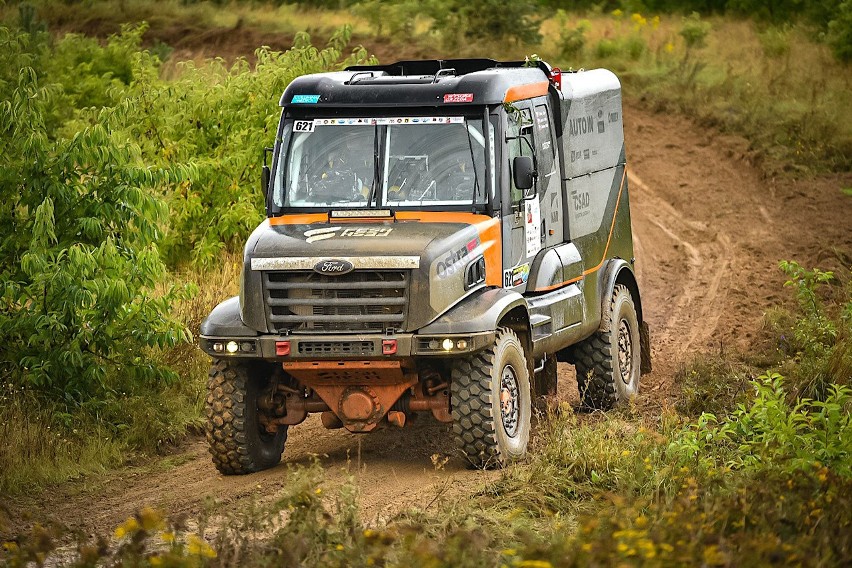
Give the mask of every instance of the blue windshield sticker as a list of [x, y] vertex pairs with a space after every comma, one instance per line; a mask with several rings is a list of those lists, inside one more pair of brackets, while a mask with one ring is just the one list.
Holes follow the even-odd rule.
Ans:
[[319, 102], [320, 95], [315, 95], [297, 94], [299, 95], [294, 95], [291, 101], [291, 104], [315, 104]]

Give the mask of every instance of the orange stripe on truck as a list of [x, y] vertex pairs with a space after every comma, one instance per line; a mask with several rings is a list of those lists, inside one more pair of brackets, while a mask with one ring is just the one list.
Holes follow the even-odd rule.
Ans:
[[540, 96], [545, 96], [548, 92], [549, 83], [546, 79], [545, 81], [510, 87], [506, 92], [504, 99], [504, 103], [508, 103]]
[[485, 215], [463, 212], [408, 211], [397, 211], [395, 217], [399, 220], [433, 223], [460, 223], [472, 225], [477, 228], [486, 265], [486, 286], [502, 286], [502, 246], [500, 224], [500, 219]]
[[586, 276], [595, 272], [601, 268], [604, 261], [606, 260], [613, 233], [622, 194], [626, 177], [626, 167], [625, 167], [620, 185], [615, 208], [604, 252], [600, 262], [595, 266], [584, 271], [582, 275], [556, 284], [545, 287], [535, 289], [536, 292], [543, 291], [549, 291], [580, 281]]

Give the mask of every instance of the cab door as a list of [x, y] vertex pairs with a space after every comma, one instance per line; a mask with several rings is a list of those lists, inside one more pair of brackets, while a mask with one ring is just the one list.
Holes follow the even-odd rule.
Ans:
[[541, 212], [538, 191], [540, 176], [536, 178], [531, 188], [524, 190], [515, 187], [512, 169], [515, 156], [530, 156], [536, 161], [533, 114], [531, 101], [520, 101], [506, 107], [504, 167], [508, 173], [509, 201], [504, 208], [504, 227], [509, 237], [505, 242], [504, 255], [503, 288], [510, 288], [522, 293], [525, 292], [531, 264], [536, 255], [542, 247]]

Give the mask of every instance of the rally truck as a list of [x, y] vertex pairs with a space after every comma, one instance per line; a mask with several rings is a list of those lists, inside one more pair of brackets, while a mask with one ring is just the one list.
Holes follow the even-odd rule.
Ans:
[[213, 358], [206, 403], [207, 437], [215, 466], [224, 474], [243, 474], [269, 468], [280, 461], [289, 428], [320, 412], [323, 426], [365, 434], [388, 425], [402, 427], [420, 412], [450, 424], [460, 451], [474, 467], [499, 467], [525, 456], [535, 404], [557, 391], [557, 361], [574, 364], [583, 408], [606, 409], [637, 394], [640, 374], [649, 368], [648, 332], [636, 277], [626, 170], [621, 87], [616, 75], [603, 69], [563, 73], [540, 61], [500, 62], [488, 59], [449, 59], [350, 67], [342, 71], [301, 76], [288, 85], [279, 102], [283, 110], [274, 146], [265, 150], [261, 176], [267, 215], [245, 245], [240, 294], [219, 304], [201, 325], [200, 346]]

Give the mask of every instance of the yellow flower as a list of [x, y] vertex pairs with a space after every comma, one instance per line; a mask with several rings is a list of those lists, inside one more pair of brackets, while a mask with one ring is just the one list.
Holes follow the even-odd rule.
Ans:
[[668, 53], [672, 53], [674, 50], [674, 44], [671, 42], [667, 42], [664, 47], [665, 51]]
[[660, 23], [660, 19], [659, 14], [652, 19], [652, 25], [653, 29], [657, 29], [659, 27]]
[[342, 551], [344, 550], [344, 546], [342, 544], [339, 544], [335, 546], [337, 551]]
[[612, 15], [616, 18], [621, 18], [623, 14], [623, 11], [620, 9], [616, 9], [612, 11]]
[[162, 566], [163, 562], [163, 559], [159, 556], [153, 556], [148, 559], [151, 566]]
[[197, 555], [208, 558], [215, 558], [217, 555], [214, 549], [209, 544], [196, 534], [190, 534], [187, 538], [187, 552], [193, 555]]
[[321, 495], [322, 493], [322, 489], [320, 488], [316, 488], [314, 493], [317, 495]]
[[721, 551], [720, 551], [716, 545], [712, 545], [705, 548], [703, 553], [704, 563], [710, 565], [721, 565], [727, 563], [726, 555]]
[[120, 539], [130, 533], [137, 531], [140, 527], [139, 523], [135, 517], [129, 517], [125, 522], [118, 526], [115, 530], [114, 535], [116, 539]]
[[8, 541], [3, 543], [3, 548], [9, 552], [16, 552], [19, 548], [17, 543], [10, 541]]
[[647, 25], [647, 21], [645, 17], [644, 17], [639, 13], [633, 13], [631, 17], [632, 21], [633, 21], [636, 28], [639, 29]]
[[173, 532], [169, 531], [163, 531], [160, 536], [162, 541], [169, 544], [174, 543], [175, 539], [175, 535]]
[[645, 528], [648, 524], [648, 518], [643, 515], [641, 515], [635, 519], [634, 523], [637, 528]]
[[162, 514], [150, 507], [144, 507], [139, 513], [142, 528], [147, 531], [151, 531], [163, 528], [164, 526], [164, 519]]
[[517, 553], [516, 549], [510, 548], [502, 550], [502, 554], [508, 556], [513, 556], [517, 554]]
[[548, 561], [538, 560], [523, 560], [515, 564], [515, 566], [525, 568], [552, 568], [552, 564]]
[[628, 450], [623, 450], [621, 453], [622, 456], [627, 456], [631, 455], [631, 452]]

